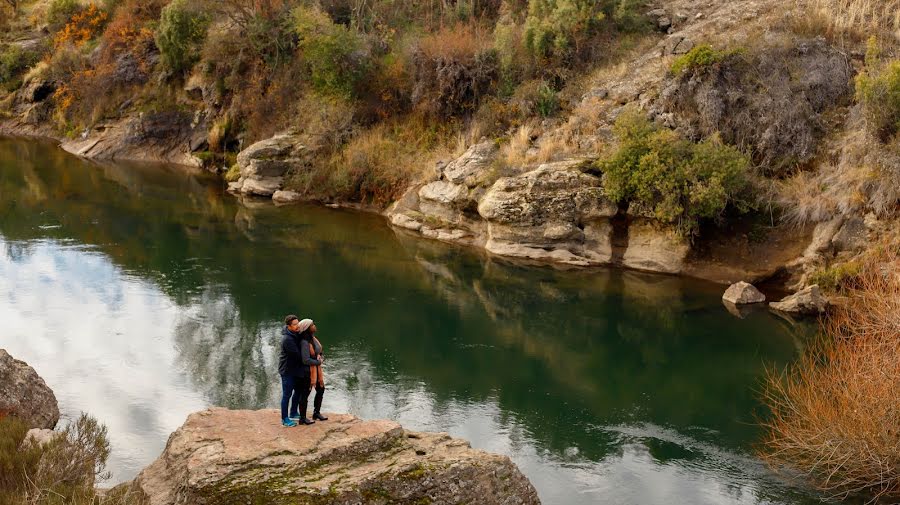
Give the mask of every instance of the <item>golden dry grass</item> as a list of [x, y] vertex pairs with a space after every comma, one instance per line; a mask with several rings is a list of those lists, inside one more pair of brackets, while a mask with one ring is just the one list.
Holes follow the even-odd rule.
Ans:
[[805, 0], [798, 3], [798, 8], [791, 19], [794, 30], [805, 35], [823, 35], [836, 43], [861, 43], [874, 34], [887, 41], [892, 40], [894, 44], [900, 43], [900, 0]]
[[885, 250], [870, 257], [851, 281], [848, 301], [823, 322], [823, 337], [799, 361], [782, 373], [770, 373], [766, 384], [764, 397], [773, 414], [766, 424], [768, 435], [764, 442], [763, 457], [777, 469], [792, 469], [821, 491], [835, 498], [858, 496], [872, 503], [880, 500], [895, 504], [900, 497], [900, 337], [900, 258], [895, 250]]

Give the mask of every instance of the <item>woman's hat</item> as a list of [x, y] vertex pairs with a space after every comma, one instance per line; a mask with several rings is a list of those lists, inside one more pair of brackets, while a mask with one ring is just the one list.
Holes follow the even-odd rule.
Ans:
[[302, 319], [299, 323], [299, 332], [303, 332], [310, 328], [314, 323], [312, 319]]

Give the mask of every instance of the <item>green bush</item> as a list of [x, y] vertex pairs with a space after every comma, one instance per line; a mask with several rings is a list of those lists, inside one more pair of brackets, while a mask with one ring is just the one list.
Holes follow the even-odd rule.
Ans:
[[22, 444], [28, 428], [25, 424], [13, 417], [0, 418], [0, 503], [87, 504], [96, 501], [94, 486], [97, 480], [108, 478], [108, 474], [103, 471], [110, 451], [106, 428], [91, 417], [83, 413], [78, 419], [70, 424], [50, 441], [43, 445]]
[[817, 271], [812, 274], [809, 279], [809, 284], [817, 284], [823, 289], [827, 291], [840, 291], [847, 287], [847, 284], [859, 275], [862, 269], [862, 265], [857, 261], [848, 261], [850, 262], [836, 264]]
[[716, 50], [707, 44], [702, 44], [693, 48], [685, 54], [675, 59], [672, 64], [671, 69], [671, 73], [678, 74], [685, 70], [694, 70], [710, 66], [721, 62], [733, 52], [723, 51]]
[[602, 174], [605, 190], [612, 200], [648, 210], [659, 221], [676, 225], [682, 235], [695, 236], [701, 220], [720, 217], [730, 204], [741, 212], [749, 210], [751, 202], [748, 194], [750, 186], [748, 158], [737, 149], [723, 144], [715, 137], [696, 144], [681, 138], [673, 131], [657, 126], [638, 111], [630, 110], [623, 113], [616, 122], [614, 131], [620, 143], [617, 150], [596, 164]]
[[547, 83], [543, 83], [539, 89], [535, 102], [535, 108], [537, 113], [542, 117], [548, 117], [553, 115], [560, 109], [560, 104], [558, 96], [558, 92]]
[[47, 11], [47, 22], [51, 27], [60, 28], [68, 22], [74, 14], [81, 10], [81, 5], [78, 0], [52, 0]]
[[298, 39], [297, 45], [309, 70], [311, 81], [315, 89], [323, 94], [347, 98], [354, 98], [359, 83], [365, 76], [370, 65], [369, 56], [365, 49], [364, 41], [358, 33], [343, 25], [333, 23], [327, 15], [316, 7], [300, 7], [294, 10], [295, 29]]
[[160, 50], [162, 62], [173, 72], [182, 73], [193, 65], [199, 59], [199, 52], [206, 35], [210, 20], [208, 15], [197, 11], [190, 7], [188, 0], [175, 0], [162, 10], [158, 29], [156, 33], [156, 43]]
[[17, 88], [21, 83], [19, 77], [29, 68], [37, 63], [41, 56], [35, 52], [25, 51], [20, 47], [16, 45], [10, 45], [0, 55], [0, 84], [4, 85], [9, 90]]
[[240, 168], [238, 164], [234, 163], [229, 168], [226, 172], [224, 176], [225, 182], [236, 182], [241, 176], [241, 172]]
[[869, 130], [882, 142], [887, 142], [900, 132], [900, 60], [895, 60], [888, 62], [882, 62], [874, 40], [870, 40], [868, 53], [866, 59], [866, 70], [856, 76], [856, 92], [857, 100], [862, 104], [867, 121]]
[[528, 9], [525, 25], [525, 45], [531, 54], [540, 59], [564, 59], [595, 31], [605, 16], [601, 9], [601, 2], [594, 0], [529, 0]]

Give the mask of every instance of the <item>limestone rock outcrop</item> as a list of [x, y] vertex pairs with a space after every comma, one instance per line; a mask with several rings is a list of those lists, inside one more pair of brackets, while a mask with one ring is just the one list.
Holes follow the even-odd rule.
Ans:
[[292, 169], [303, 165], [303, 154], [306, 149], [301, 143], [297, 136], [289, 134], [280, 134], [253, 144], [239, 153], [237, 157], [237, 163], [240, 169], [240, 178], [235, 182], [229, 184], [229, 191], [246, 195], [270, 197], [282, 188], [285, 175]]
[[130, 489], [153, 505], [270, 503], [275, 504], [315, 503], [320, 504], [396, 503], [485, 504], [540, 504], [534, 487], [508, 458], [471, 449], [467, 442], [439, 433], [417, 433], [407, 431], [393, 421], [364, 421], [350, 415], [331, 415], [328, 421], [295, 428], [282, 428], [275, 410], [241, 411], [214, 408], [190, 415], [184, 425], [171, 435], [161, 457], [142, 471], [131, 485]]
[[[668, 227], [642, 215], [622, 215], [618, 206], [605, 195], [601, 178], [583, 170], [586, 160], [572, 159], [541, 164], [535, 167], [506, 168], [504, 176], [498, 176], [494, 161], [497, 150], [492, 141], [473, 145], [460, 157], [443, 166], [434, 180], [412, 188], [386, 212], [394, 226], [416, 232], [426, 237], [478, 247], [502, 256], [580, 266], [616, 264], [631, 268], [670, 273], [680, 273], [691, 247]], [[623, 244], [616, 250], [614, 220], [619, 215]]]

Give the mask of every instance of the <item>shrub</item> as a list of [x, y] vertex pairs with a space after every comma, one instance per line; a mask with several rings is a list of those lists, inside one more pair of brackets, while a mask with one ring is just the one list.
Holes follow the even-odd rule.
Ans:
[[868, 129], [881, 142], [886, 143], [900, 131], [900, 60], [895, 60], [885, 63], [881, 61], [876, 49], [876, 43], [874, 38], [869, 42], [870, 47], [866, 60], [866, 70], [856, 76], [856, 98], [862, 105], [866, 116]]
[[64, 27], [55, 34], [54, 39], [54, 46], [58, 48], [64, 45], [70, 44], [79, 47], [92, 40], [102, 33], [108, 19], [108, 13], [100, 8], [95, 4], [91, 3], [85, 8], [77, 10], [68, 20]]
[[193, 8], [187, 0], [175, 0], [162, 10], [158, 28], [156, 34], [156, 43], [160, 50], [162, 62], [173, 72], [182, 73], [193, 65], [199, 59], [199, 50], [205, 38], [210, 19], [208, 15]]
[[20, 83], [20, 76], [30, 67], [37, 63], [41, 57], [37, 52], [24, 51], [20, 46], [12, 45], [6, 48], [0, 55], [0, 84], [4, 85], [9, 89], [14, 89], [18, 87]]
[[638, 111], [630, 110], [621, 114], [613, 129], [620, 143], [616, 151], [598, 162], [606, 191], [610, 198], [618, 202], [627, 202], [636, 207], [647, 210], [660, 221], [677, 225], [678, 230], [689, 237], [696, 234], [701, 219], [710, 219], [720, 217], [727, 207], [732, 206], [743, 212], [749, 210], [750, 202], [748, 192], [750, 187], [748, 158], [735, 148], [721, 144], [715, 137], [696, 144], [683, 139], [670, 130], [655, 125]]
[[109, 445], [106, 428], [90, 416], [83, 414], [45, 445], [22, 444], [28, 427], [13, 417], [0, 418], [0, 503], [91, 503], [95, 495], [94, 486], [97, 480], [108, 478], [108, 473], [104, 472], [106, 461], [109, 455]]
[[594, 0], [529, 0], [528, 12], [525, 24], [525, 43], [531, 54], [540, 59], [565, 60], [571, 51], [577, 52], [584, 41], [589, 38], [605, 18], [601, 8], [601, 2]]
[[540, 87], [535, 102], [535, 108], [537, 113], [542, 117], [548, 117], [554, 115], [559, 109], [560, 104], [557, 91], [551, 87], [548, 83], [544, 82]]
[[474, 112], [482, 99], [496, 89], [499, 65], [496, 51], [492, 47], [490, 35], [473, 24], [458, 24], [441, 30], [422, 38], [413, 57], [415, 70], [413, 104], [422, 112], [442, 118], [464, 116]]
[[811, 275], [808, 282], [811, 284], [817, 284], [823, 289], [829, 291], [838, 291], [846, 289], [848, 284], [859, 275], [861, 268], [861, 264], [856, 261], [850, 261], [848, 262], [835, 264], [817, 271]]
[[234, 182], [238, 180], [241, 176], [241, 171], [239, 165], [233, 163], [229, 168], [224, 175], [225, 181], [230, 182]]
[[58, 28], [64, 26], [75, 14], [81, 10], [81, 6], [78, 0], [52, 0], [47, 11], [47, 15], [46, 22], [52, 27]]
[[734, 52], [729, 52], [719, 51], [706, 44], [700, 44], [689, 51], [685, 54], [678, 57], [674, 60], [671, 66], [671, 73], [678, 74], [685, 70], [695, 70], [713, 65], [724, 61], [726, 57]]
[[900, 399], [896, 392], [900, 377], [900, 324], [897, 315], [900, 311], [900, 264], [895, 246], [864, 261], [847, 299], [824, 320], [821, 339], [808, 347], [804, 355], [782, 373], [772, 370], [765, 383], [764, 398], [772, 413], [764, 422], [768, 432], [762, 448], [764, 458], [774, 467], [809, 480], [812, 485], [836, 499], [854, 495], [869, 503], [897, 503], [900, 493]]
[[316, 90], [323, 94], [351, 98], [355, 96], [360, 82], [366, 75], [370, 62], [363, 40], [359, 34], [343, 25], [333, 23], [325, 13], [314, 7], [301, 7], [294, 10], [295, 29], [298, 37], [298, 47], [309, 70], [311, 81]]
[[673, 113], [679, 129], [693, 140], [718, 133], [726, 143], [746, 148], [761, 171], [769, 175], [784, 175], [813, 160], [818, 154], [821, 141], [828, 129], [825, 113], [847, 102], [851, 95], [853, 70], [847, 56], [821, 40], [802, 41], [786, 40], [780, 44], [763, 46], [758, 49], [718, 51], [701, 46], [678, 59], [660, 100], [665, 112]]

